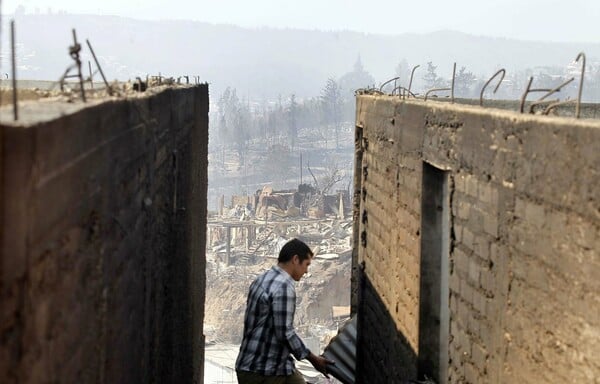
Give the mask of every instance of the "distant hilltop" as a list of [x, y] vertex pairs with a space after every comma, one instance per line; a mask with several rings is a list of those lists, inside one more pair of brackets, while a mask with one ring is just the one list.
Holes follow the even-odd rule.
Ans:
[[[89, 39], [109, 80], [124, 80], [161, 73], [169, 76], [196, 75], [210, 84], [212, 95], [219, 94], [228, 86], [237, 88], [243, 96], [272, 99], [293, 93], [301, 97], [317, 95], [327, 77], [337, 78], [350, 71], [359, 55], [365, 68], [379, 83], [395, 76], [395, 69], [402, 60], [411, 66], [420, 64], [422, 69], [428, 61], [433, 61], [441, 76], [450, 76], [453, 62], [482, 77], [489, 77], [501, 66], [509, 72], [539, 67], [568, 66], [581, 50], [587, 53], [588, 62], [600, 61], [600, 44], [578, 44], [523, 41], [470, 35], [452, 31], [442, 31], [426, 34], [399, 34], [395, 36], [368, 34], [349, 31], [317, 31], [265, 28], [254, 29], [189, 21], [144, 21], [120, 17], [56, 13], [52, 14], [16, 14], [17, 35], [18, 79], [57, 80], [72, 62], [68, 54], [68, 46], [72, 44], [71, 28], [76, 28], [79, 40], [83, 45], [82, 58], [85, 70], [91, 57], [86, 51], [85, 38]], [[1, 73], [8, 73], [9, 49], [7, 45], [8, 23], [3, 22], [3, 35]], [[415, 75], [420, 79], [424, 72]]]

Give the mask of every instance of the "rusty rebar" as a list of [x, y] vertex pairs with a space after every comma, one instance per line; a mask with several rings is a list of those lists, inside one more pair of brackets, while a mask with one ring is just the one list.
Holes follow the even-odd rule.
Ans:
[[541, 89], [543, 88], [537, 89], [532, 89], [530, 88], [533, 81], [533, 77], [530, 77], [525, 91], [522, 95], [520, 101], [520, 113], [524, 113], [524, 107], [526, 100], [527, 97], [529, 93], [538, 92], [549, 92], [553, 90], [551, 89]]
[[16, 64], [15, 33], [15, 23], [12, 19], [10, 24], [11, 36], [11, 52], [12, 74], [12, 87], [13, 111], [14, 121], [18, 120], [18, 102], [16, 74]]
[[540, 106], [544, 104], [550, 103], [556, 103], [560, 101], [560, 99], [554, 99], [550, 100], [538, 100], [531, 102], [531, 104], [529, 106], [529, 112], [530, 114], [534, 114], [535, 110], [535, 107]]
[[[408, 89], [404, 87], [400, 86], [396, 87], [392, 94], [394, 94], [394, 91], [397, 90], [398, 90], [398, 93], [399, 97], [406, 96], [407, 94], [411, 95], [416, 98], [416, 96], [414, 93], [410, 92], [408, 92]], [[402, 93], [400, 92], [401, 90], [402, 92]]]
[[582, 95], [583, 86], [584, 80], [584, 76], [586, 64], [586, 57], [584, 53], [585, 52], [580, 52], [577, 57], [575, 61], [578, 62], [581, 58], [582, 60], [582, 68], [580, 78], [580, 80], [578, 96], [576, 107], [576, 118], [579, 118], [580, 114], [580, 107]]
[[574, 102], [574, 100], [568, 100], [560, 101], [556, 100], [556, 101], [546, 107], [546, 108], [543, 112], [544, 115], [548, 115], [550, 112], [552, 110], [561, 105], [569, 104], [570, 103]]
[[411, 94], [411, 90], [413, 78], [415, 70], [419, 67], [421, 66], [419, 65], [415, 65], [417, 66], [414, 66], [411, 72], [411, 74], [408, 88], [408, 92], [409, 96]]
[[[543, 104], [545, 101], [546, 103], [545, 99], [555, 93], [560, 91], [563, 87], [574, 81], [574, 78], [572, 77], [558, 86], [552, 89], [548, 90], [547, 89], [547, 93], [537, 100], [531, 103], [529, 111], [529, 113], [533, 113], [534, 109], [535, 106], [538, 105]], [[534, 90], [530, 90], [530, 92], [532, 91]]]
[[93, 75], [92, 70], [91, 63], [88, 59], [88, 61], [89, 79], [91, 88], [93, 89]]
[[451, 88], [434, 88], [429, 90], [425, 93], [424, 100], [425, 101], [427, 101], [428, 95], [433, 92], [440, 91], [451, 91]]
[[527, 96], [530, 90], [531, 85], [533, 81], [533, 77], [531, 76], [530, 76], [524, 93], [522, 94], [520, 102], [520, 113], [523, 113], [524, 111], [524, 107], [526, 99]]
[[96, 56], [91, 44], [87, 38], [86, 42], [94, 60], [99, 72], [100, 72], [102, 78], [104, 82], [108, 92], [108, 94], [112, 96], [113, 92], [104, 74], [100, 64]]
[[75, 61], [77, 69], [77, 76], [79, 80], [80, 88], [81, 95], [83, 102], [86, 102], [86, 98], [85, 94], [83, 78], [81, 67], [81, 61], [79, 55], [81, 49], [81, 45], [77, 41], [76, 30], [72, 28], [72, 33], [73, 37], [74, 45], [70, 47], [70, 55]]
[[[573, 77], [562, 83], [556, 87], [549, 90], [547, 92], [545, 95], [538, 99], [538, 101], [542, 101], [553, 94], [560, 91], [563, 87], [574, 81], [574, 77]], [[532, 90], [529, 92], [534, 91], [536, 90]]]
[[480, 95], [480, 106], [483, 106], [483, 98], [484, 92], [487, 87], [493, 80], [498, 74], [502, 73], [501, 79], [500, 80], [494, 89], [493, 92], [495, 94], [499, 88], [500, 85], [504, 79], [506, 72], [504, 68], [502, 68], [496, 72], [484, 85], [481, 90]]
[[455, 82], [456, 66], [456, 62], [454, 62], [453, 67], [453, 71], [451, 85], [451, 103], [454, 103], [454, 90]]
[[382, 92], [383, 92], [383, 87], [389, 83], [398, 79], [399, 79], [399, 77], [395, 77], [385, 82], [380, 86], [379, 91]]

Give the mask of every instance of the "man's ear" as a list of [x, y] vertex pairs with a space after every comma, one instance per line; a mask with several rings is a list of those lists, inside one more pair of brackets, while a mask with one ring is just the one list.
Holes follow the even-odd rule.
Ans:
[[292, 256], [292, 262], [297, 264], [298, 262], [299, 264], [300, 259], [298, 255], [296, 254]]

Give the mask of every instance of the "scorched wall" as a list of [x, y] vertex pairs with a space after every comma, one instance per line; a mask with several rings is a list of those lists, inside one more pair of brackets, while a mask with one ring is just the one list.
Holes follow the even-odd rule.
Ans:
[[208, 85], [194, 87], [160, 88], [133, 96], [71, 103], [47, 100], [21, 104], [20, 121], [13, 122], [10, 106], [1, 109], [0, 143], [1, 245], [0, 268], [0, 383], [201, 383], [204, 344], [202, 335], [204, 291], [208, 124]]
[[[353, 305], [359, 316], [357, 377], [360, 383], [397, 383], [426, 374], [439, 382], [460, 383], [593, 383], [600, 377], [600, 140], [600, 121], [527, 115], [491, 109], [434, 102], [402, 100], [393, 97], [364, 95], [357, 97], [355, 192], [355, 242], [353, 292]], [[429, 254], [441, 255], [435, 261]]]

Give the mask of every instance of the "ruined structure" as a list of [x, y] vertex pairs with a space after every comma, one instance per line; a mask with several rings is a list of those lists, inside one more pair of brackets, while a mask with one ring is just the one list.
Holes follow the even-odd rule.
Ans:
[[11, 107], [0, 108], [0, 217], [2, 221], [0, 232], [0, 383], [202, 383], [203, 335], [208, 122], [208, 85], [191, 86], [151, 88], [146, 93], [110, 98], [89, 98], [87, 103], [53, 99], [21, 103], [19, 121], [12, 121]]
[[[218, 250], [220, 244], [224, 250], [223, 261], [227, 265], [231, 264], [232, 246], [242, 246], [241, 256], [250, 256], [259, 255], [263, 257], [267, 254], [272, 255], [274, 251], [266, 249], [264, 242], [275, 236], [290, 236], [297, 232], [303, 227], [317, 224], [321, 221], [343, 220], [351, 214], [350, 197], [346, 191], [337, 191], [336, 195], [317, 193], [314, 188], [307, 184], [301, 184], [297, 190], [274, 191], [272, 187], [267, 185], [252, 195], [237, 195], [231, 196], [231, 203], [227, 208], [224, 204], [225, 196], [220, 196], [218, 206], [218, 214], [208, 219], [208, 247]], [[296, 227], [297, 231], [290, 231], [288, 227]]]
[[[356, 156], [353, 245], [343, 213], [348, 204], [342, 194], [320, 201], [317, 209], [291, 222], [294, 193], [234, 198], [232, 204], [263, 212], [264, 218], [211, 222], [215, 248], [231, 243], [232, 267], [223, 270], [217, 261], [208, 271], [215, 275], [213, 323], [240, 324], [246, 289], [253, 276], [272, 263], [280, 238], [303, 236], [324, 250], [303, 282], [298, 321], [321, 318], [325, 330], [346, 318], [347, 258], [352, 244], [353, 272], [352, 307], [357, 316], [357, 383], [396, 383], [425, 374], [439, 383], [592, 382], [600, 376], [599, 286], [600, 212], [599, 207], [600, 125], [599, 121], [525, 115], [492, 109], [361, 94], [357, 100]], [[89, 100], [87, 104], [50, 100], [22, 104], [21, 119], [13, 123], [9, 106], [0, 109], [0, 217], [2, 221], [0, 236], [0, 383], [85, 382], [116, 383], [161, 382], [202, 383], [206, 221], [208, 90], [206, 86], [168, 88], [156, 87], [139, 96]], [[219, 284], [219, 278], [244, 276], [236, 291]], [[599, 116], [589, 105], [584, 116]], [[223, 251], [212, 249], [215, 261]], [[329, 290], [334, 298], [319, 295]]]
[[600, 121], [528, 115], [492, 109], [418, 100], [403, 100], [387, 96], [360, 95], [357, 99], [355, 187], [354, 203], [353, 310], [358, 313], [357, 383], [395, 383], [425, 375], [441, 383], [591, 383], [600, 378], [600, 285], [600, 200]]
[[[312, 245], [315, 257], [308, 273], [298, 285], [298, 304], [295, 318], [304, 338], [317, 338], [315, 352], [320, 349], [319, 342], [325, 340], [330, 331], [335, 332], [338, 326], [349, 318], [352, 222], [350, 218], [343, 220], [332, 214], [320, 219], [312, 219], [304, 216], [282, 217], [275, 215], [267, 220], [256, 219], [251, 211], [247, 219], [239, 220], [247, 215], [242, 211], [240, 218], [230, 217], [209, 217], [208, 224], [206, 317], [205, 321], [207, 342], [218, 343], [240, 343], [243, 320], [249, 284], [261, 273], [276, 263], [279, 250], [289, 239], [297, 237]], [[227, 367], [233, 370], [234, 359]], [[315, 329], [315, 325], [321, 326], [323, 330]], [[281, 197], [276, 192], [273, 197]], [[241, 201], [235, 197], [231, 201]]]

